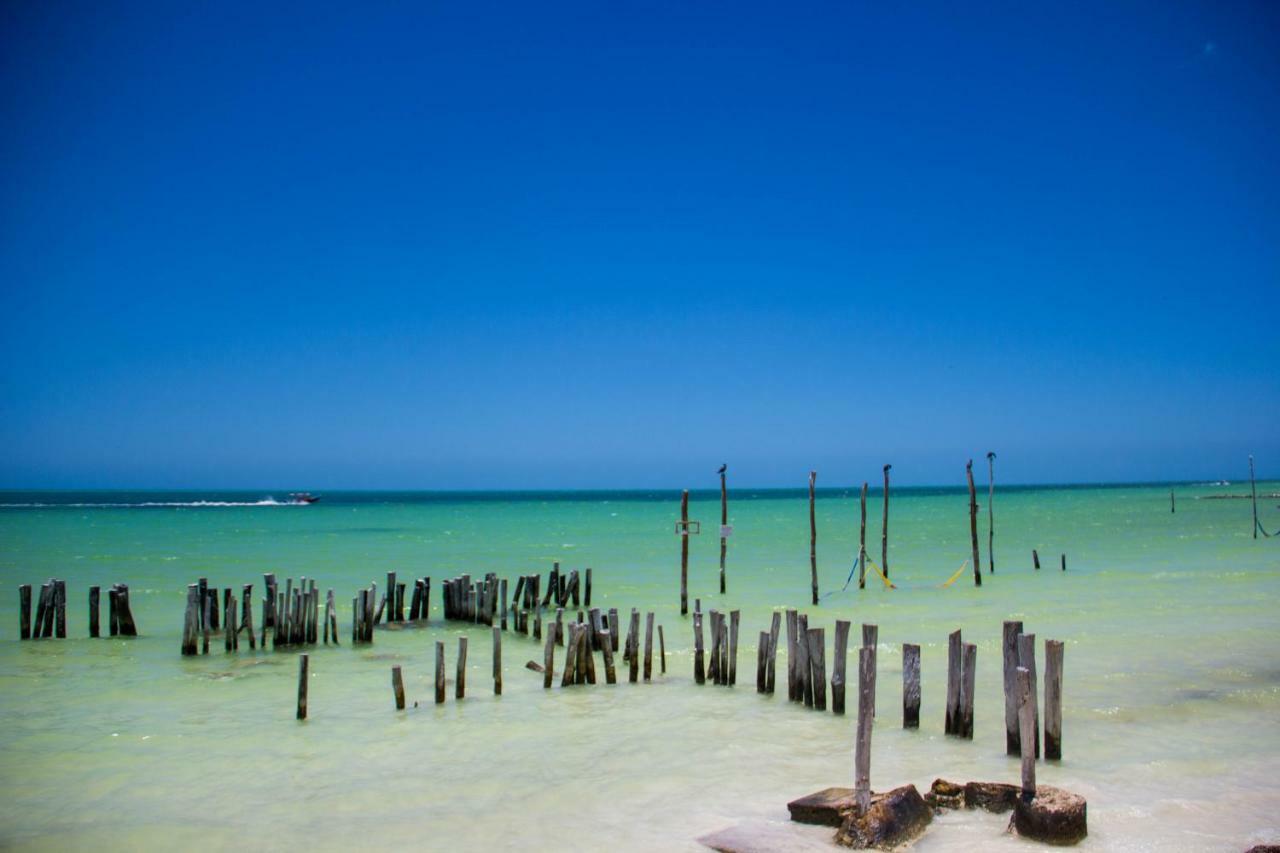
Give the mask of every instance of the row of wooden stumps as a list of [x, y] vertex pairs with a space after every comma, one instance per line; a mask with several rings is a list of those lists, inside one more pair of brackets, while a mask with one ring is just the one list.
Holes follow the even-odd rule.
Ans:
[[[20, 639], [66, 638], [66, 611], [67, 593], [65, 580], [51, 578], [41, 585], [40, 594], [36, 602], [36, 610], [34, 624], [32, 620], [32, 585], [24, 584], [19, 586], [20, 612]], [[137, 636], [137, 631], [129, 603], [127, 584], [114, 584], [108, 591], [109, 612], [108, 617], [109, 636]], [[94, 638], [100, 637], [100, 586], [90, 586], [89, 591], [89, 637]]]
[[[1032, 762], [1041, 756], [1040, 731], [1040, 708], [1037, 695], [1037, 669], [1035, 649], [1035, 634], [1023, 633], [1023, 622], [1010, 620], [1003, 623], [1002, 649], [1003, 653], [1003, 677], [1005, 704], [1006, 754], [1021, 755], [1025, 764], [1029, 755]], [[1060, 761], [1062, 753], [1062, 690], [1064, 643], [1056, 640], [1046, 640], [1044, 644], [1044, 759]], [[1020, 671], [1025, 671], [1029, 684], [1029, 705], [1033, 724], [1030, 735], [1026, 733], [1021, 722], [1022, 691]]]
[[736, 682], [737, 656], [740, 612], [736, 610], [730, 612], [727, 620], [725, 614], [713, 609], [709, 611], [711, 643], [709, 662], [704, 658], [706, 652], [703, 635], [703, 616], [699, 600], [695, 602], [693, 624], [695, 645], [694, 674], [696, 684], [704, 684], [708, 676], [715, 685], [733, 686]]
[[[610, 609], [607, 616], [598, 608], [591, 608], [586, 619], [580, 610], [577, 622], [563, 622], [563, 608], [557, 608], [557, 621], [548, 624], [542, 664], [531, 661], [525, 666], [544, 675], [544, 688], [550, 689], [554, 683], [555, 649], [560, 646], [566, 649], [566, 661], [562, 671], [561, 686], [598, 683], [593, 653], [601, 651], [606, 684], [615, 684], [617, 679], [614, 658], [621, 642], [622, 628], [617, 609]], [[640, 677], [641, 656], [640, 639], [640, 612], [632, 608], [626, 640], [621, 647], [623, 662], [628, 665], [630, 683], [636, 683]], [[655, 614], [650, 612], [646, 615], [643, 657], [643, 677], [646, 682], [652, 680], [653, 670]], [[662, 626], [657, 626], [660, 672], [666, 674], [665, 643]]]
[[[260, 644], [266, 650], [268, 630], [272, 632], [272, 648], [318, 644], [323, 629], [323, 643], [338, 643], [336, 607], [333, 590], [327, 590], [323, 616], [320, 612], [320, 596], [315, 581], [304, 577], [296, 589], [292, 578], [288, 578], [284, 592], [280, 591], [275, 575], [267, 572], [264, 576]], [[239, 599], [232, 588], [224, 589], [219, 603], [219, 588], [209, 586], [207, 578], [200, 578], [198, 582], [188, 585], [181, 648], [182, 655], [208, 654], [211, 635], [221, 630], [226, 652], [238, 651], [241, 635], [247, 636], [250, 648], [255, 650], [259, 643], [253, 620], [253, 584], [243, 584]]]

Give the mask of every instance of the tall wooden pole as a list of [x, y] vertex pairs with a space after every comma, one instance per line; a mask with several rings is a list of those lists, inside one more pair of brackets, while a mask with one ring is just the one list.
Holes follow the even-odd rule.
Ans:
[[688, 490], [683, 490], [681, 501], [681, 589], [680, 593], [681, 603], [681, 615], [688, 615], [688, 557], [689, 547], [688, 524]]
[[727, 494], [725, 466], [721, 466], [720, 475], [721, 499], [721, 525], [720, 548], [720, 593], [724, 594], [726, 590], [726, 578], [725, 569], [727, 545], [724, 529], [727, 524]]
[[980, 558], [977, 528], [977, 515], [978, 507], [972, 469], [972, 460], [968, 460], [966, 467], [966, 471], [970, 502], [971, 539], [972, 543], [972, 555], [975, 585], [980, 587], [982, 581], [980, 567]]
[[994, 490], [994, 460], [997, 455], [993, 452], [987, 452], [989, 467], [988, 523], [988, 552], [989, 572], [994, 574], [994, 550], [993, 546], [994, 530], [994, 514], [993, 510]]
[[888, 521], [889, 499], [889, 472], [892, 466], [888, 464], [883, 465], [884, 483], [883, 514], [882, 537], [882, 559], [881, 568], [885, 578], [889, 578], [889, 566], [887, 558]]
[[1249, 459], [1251, 491], [1253, 510], [1253, 526], [1252, 537], [1256, 539], [1259, 525], [1257, 513], [1256, 496], [1256, 487], [1253, 456], [1250, 454]]
[[866, 551], [865, 544], [867, 509], [867, 500], [868, 484], [864, 481], [861, 491], [860, 506], [861, 517], [860, 524], [860, 540], [858, 560], [859, 564], [859, 589], [865, 588], [865, 569]]
[[812, 604], [816, 606], [818, 602], [818, 581], [816, 555], [816, 538], [815, 493], [816, 471], [811, 471], [809, 475], [809, 512], [811, 532], [811, 546], [810, 550], [811, 564], [811, 576]]

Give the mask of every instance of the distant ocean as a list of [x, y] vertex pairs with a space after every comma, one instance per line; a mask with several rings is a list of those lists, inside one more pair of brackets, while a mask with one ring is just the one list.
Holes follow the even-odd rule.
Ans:
[[[772, 823], [801, 839], [826, 839], [829, 831], [787, 825], [786, 801], [829, 785], [853, 785], [853, 714], [820, 714], [754, 691], [755, 645], [774, 608], [799, 608], [831, 638], [836, 618], [880, 625], [877, 714], [872, 753], [873, 788], [946, 779], [1017, 780], [1018, 762], [1004, 755], [1000, 644], [1001, 620], [1017, 618], [1040, 639], [1065, 640], [1063, 762], [1039, 767], [1039, 781], [1077, 791], [1089, 799], [1088, 850], [1233, 850], [1280, 839], [1280, 656], [1280, 538], [1253, 540], [1250, 501], [1202, 499], [1248, 492], [1248, 483], [996, 488], [994, 574], [988, 574], [986, 492], [979, 486], [983, 587], [975, 590], [968, 570], [950, 588], [939, 588], [970, 556], [968, 496], [964, 489], [894, 489], [889, 517], [889, 590], [869, 571], [866, 589], [846, 584], [858, 549], [859, 507], [855, 489], [820, 489], [817, 500], [820, 605], [809, 604], [809, 517], [805, 491], [729, 489], [728, 594], [718, 594], [719, 491], [693, 492], [689, 516], [703, 525], [690, 542], [690, 595], [706, 609], [742, 611], [737, 687], [694, 686], [690, 621], [679, 616], [678, 491], [425, 493], [338, 491], [309, 506], [288, 505], [286, 492], [0, 492], [0, 574], [8, 602], [0, 635], [0, 847], [21, 849], [346, 848], [371, 844], [456, 850], [525, 849], [697, 850], [697, 836], [744, 821]], [[651, 683], [543, 690], [541, 676], [524, 668], [542, 645], [506, 634], [503, 696], [491, 695], [489, 629], [441, 621], [439, 581], [460, 573], [545, 574], [555, 560], [566, 569], [593, 567], [593, 606], [655, 612], [666, 639], [667, 673]], [[297, 664], [294, 652], [224, 652], [218, 637], [208, 657], [179, 655], [185, 585], [199, 579], [262, 596], [262, 573], [315, 579], [338, 598], [341, 646], [311, 648], [310, 720], [293, 720]], [[432, 579], [432, 620], [425, 628], [378, 633], [372, 646], [350, 647], [350, 597], [389, 572]], [[942, 736], [947, 633], [958, 628], [979, 647], [974, 741]], [[19, 642], [16, 587], [54, 576], [68, 581], [68, 640]], [[1004, 818], [958, 811], [938, 819], [919, 850], [982, 850], [1024, 846], [1003, 835]], [[87, 589], [127, 582], [141, 638], [87, 640]], [[434, 642], [445, 640], [451, 676], [458, 636], [470, 637], [467, 699], [433, 705]], [[901, 729], [901, 644], [923, 645], [921, 730]], [[875, 489], [868, 500], [867, 551], [880, 563], [881, 497]], [[400, 664], [411, 708], [394, 712], [388, 672]], [[1265, 498], [1258, 509], [1266, 529], [1280, 528], [1280, 500]]]

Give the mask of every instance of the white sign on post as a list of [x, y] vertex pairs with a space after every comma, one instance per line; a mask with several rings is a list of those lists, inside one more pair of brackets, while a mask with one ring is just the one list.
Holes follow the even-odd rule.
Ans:
[[733, 532], [733, 525], [721, 525], [720, 530], [720, 538], [728, 538], [732, 536]]

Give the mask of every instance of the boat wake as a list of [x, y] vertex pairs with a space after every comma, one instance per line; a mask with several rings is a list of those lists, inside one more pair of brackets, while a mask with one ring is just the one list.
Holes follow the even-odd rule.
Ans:
[[115, 502], [48, 502], [0, 503], [0, 508], [207, 508], [296, 506], [305, 505], [295, 501], [280, 501], [269, 497], [256, 501], [221, 501], [213, 500], [179, 501]]

